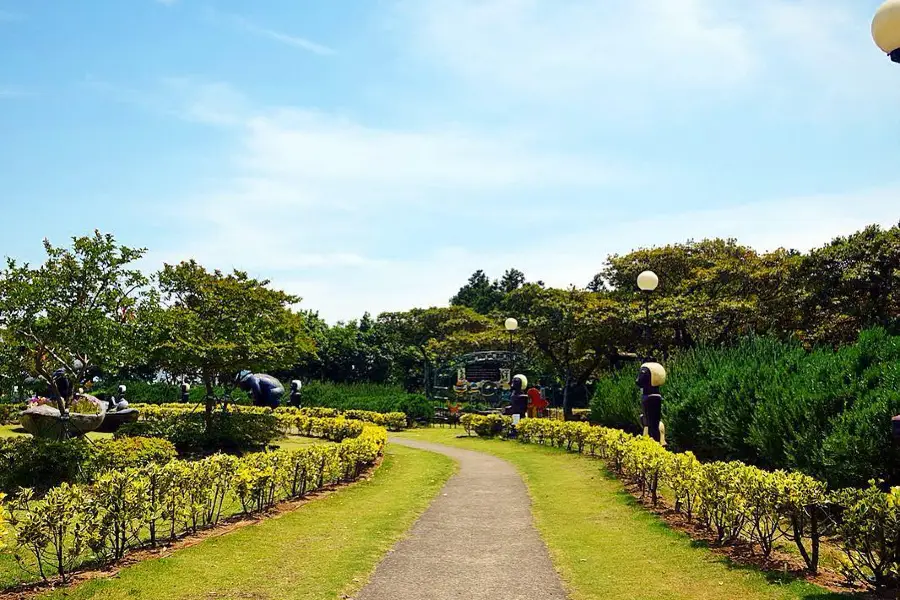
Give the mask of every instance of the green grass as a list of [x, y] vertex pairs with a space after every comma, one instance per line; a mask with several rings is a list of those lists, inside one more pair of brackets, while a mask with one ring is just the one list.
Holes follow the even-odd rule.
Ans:
[[237, 598], [329, 600], [352, 594], [359, 589], [384, 555], [405, 533], [428, 505], [455, 469], [454, 462], [443, 456], [390, 445], [384, 462], [371, 480], [359, 483], [321, 500], [317, 500], [292, 512], [179, 551], [166, 558], [150, 560], [125, 569], [114, 579], [92, 581], [71, 590], [60, 590], [43, 597], [77, 599], [154, 599]]
[[733, 564], [666, 526], [659, 518], [644, 510], [623, 489], [621, 483], [606, 474], [598, 460], [552, 448], [506, 441], [455, 437], [464, 434], [463, 429], [436, 428], [411, 430], [403, 433], [401, 437], [439, 443], [485, 452], [507, 460], [518, 468], [530, 490], [536, 524], [550, 551], [553, 562], [567, 584], [573, 599], [733, 600], [782, 599], [824, 600], [841, 597], [816, 586]]
[[[0, 425], [0, 438], [24, 436], [31, 436], [18, 424], [10, 424], [6, 425]], [[88, 438], [93, 439], [111, 439], [114, 435], [110, 433], [104, 433], [92, 432], [87, 434]]]

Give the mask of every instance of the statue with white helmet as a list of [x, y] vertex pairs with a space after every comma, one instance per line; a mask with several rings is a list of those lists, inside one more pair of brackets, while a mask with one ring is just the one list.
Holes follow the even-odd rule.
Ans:
[[664, 445], [664, 427], [661, 421], [661, 413], [662, 397], [659, 389], [665, 383], [667, 375], [663, 366], [655, 362], [643, 363], [640, 369], [636, 384], [642, 391], [642, 418], [645, 429], [645, 434]]

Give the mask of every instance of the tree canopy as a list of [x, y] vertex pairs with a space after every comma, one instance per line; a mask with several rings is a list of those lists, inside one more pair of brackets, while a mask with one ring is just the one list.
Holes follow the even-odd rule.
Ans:
[[131, 266], [145, 251], [118, 244], [112, 235], [96, 232], [91, 236], [75, 237], [70, 248], [57, 247], [45, 240], [46, 261], [37, 267], [7, 259], [6, 267], [0, 274], [0, 326], [5, 350], [2, 355], [8, 374], [26, 373], [43, 379], [59, 393], [52, 374], [62, 368], [73, 382], [68, 397], [60, 399], [60, 410], [72, 400], [79, 383], [85, 381], [90, 374], [112, 370], [139, 360], [144, 347], [136, 342], [137, 322], [135, 316], [148, 281], [145, 276]]
[[240, 270], [226, 275], [219, 271], [209, 271], [192, 260], [175, 265], [166, 265], [158, 275], [159, 292], [162, 303], [155, 315], [155, 337], [153, 353], [156, 364], [167, 372], [201, 381], [206, 386], [208, 411], [217, 400], [214, 390], [217, 383], [230, 383], [240, 370], [275, 370], [291, 368], [315, 350], [314, 342], [307, 331], [303, 315], [289, 309], [301, 300], [297, 297], [268, 287], [269, 281], [253, 279]]

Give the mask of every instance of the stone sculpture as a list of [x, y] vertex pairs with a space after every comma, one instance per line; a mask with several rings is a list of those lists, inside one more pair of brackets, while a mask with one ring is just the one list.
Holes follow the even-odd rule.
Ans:
[[659, 363], [651, 362], [642, 364], [636, 383], [642, 391], [642, 405], [644, 424], [647, 429], [647, 434], [657, 442], [661, 442], [660, 424], [662, 399], [659, 388], [666, 382], [666, 371]]
[[254, 406], [263, 406], [273, 408], [277, 408], [285, 391], [283, 386], [279, 380], [272, 376], [267, 374], [254, 374], [249, 371], [241, 371], [237, 377], [237, 384], [239, 388], [249, 393], [253, 402]]

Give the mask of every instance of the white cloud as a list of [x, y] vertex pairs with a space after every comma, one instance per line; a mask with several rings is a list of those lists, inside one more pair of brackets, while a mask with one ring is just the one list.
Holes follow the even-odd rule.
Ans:
[[304, 306], [319, 309], [323, 317], [332, 320], [356, 318], [366, 311], [403, 310], [418, 306], [446, 305], [449, 299], [476, 269], [484, 269], [491, 277], [499, 277], [507, 268], [514, 267], [524, 271], [530, 280], [542, 280], [553, 286], [586, 285], [611, 253], [623, 253], [639, 247], [656, 246], [709, 237], [735, 237], [741, 242], [761, 250], [787, 247], [804, 250], [823, 245], [836, 236], [849, 234], [873, 223], [889, 226], [896, 225], [900, 217], [896, 208], [900, 203], [899, 185], [892, 188], [810, 198], [789, 198], [714, 210], [700, 210], [621, 222], [601, 223], [589, 234], [567, 234], [563, 229], [548, 236], [523, 236], [521, 245], [508, 251], [485, 254], [459, 248], [436, 247], [407, 260], [351, 271], [341, 271], [338, 277], [321, 277], [297, 281], [288, 277], [275, 282], [304, 297]]
[[868, 31], [868, 15], [858, 4], [837, 0], [760, 0], [753, 2], [722, 2], [718, 0], [575, 0], [568, 2], [545, 2], [538, 0], [397, 0], [396, 9], [397, 30], [405, 42], [413, 44], [417, 61], [446, 70], [464, 84], [460, 96], [475, 94], [480, 102], [550, 105], [590, 113], [593, 118], [615, 121], [625, 115], [645, 117], [647, 113], [700, 110], [727, 102], [763, 109], [820, 116], [837, 108], [859, 107], [860, 102], [872, 108], [885, 101], [885, 94], [900, 101], [900, 89], [885, 82], [886, 65], [873, 46]]
[[213, 16], [219, 16], [224, 17], [234, 23], [235, 26], [251, 34], [264, 37], [286, 45], [305, 50], [312, 53], [320, 55], [332, 55], [336, 53], [334, 49], [306, 38], [286, 33], [262, 26], [251, 20], [239, 15], [229, 14], [225, 14], [213, 12]]
[[[804, 198], [769, 199], [738, 206], [683, 210], [675, 203], [624, 207], [633, 217], [623, 219], [621, 202], [608, 190], [633, 183], [638, 175], [593, 155], [567, 154], [519, 134], [477, 132], [460, 128], [406, 131], [366, 126], [343, 117], [307, 110], [254, 108], [224, 84], [198, 84], [194, 96], [190, 80], [178, 80], [187, 116], [217, 115], [201, 122], [227, 126], [238, 142], [222, 179], [201, 195], [183, 199], [170, 209], [191, 231], [184, 241], [153, 256], [157, 263], [194, 257], [211, 267], [246, 269], [304, 297], [304, 304], [332, 320], [357, 317], [365, 311], [399, 310], [419, 305], [445, 303], [473, 270], [483, 268], [496, 277], [511, 266], [552, 285], [586, 284], [610, 253], [702, 237], [733, 237], [762, 250], [785, 246], [804, 250], [874, 222], [890, 225], [896, 221], [900, 186]], [[597, 198], [593, 207], [575, 207], [566, 196], [581, 192]], [[218, 98], [217, 90], [240, 110], [212, 109], [204, 100]], [[487, 251], [478, 242], [486, 235], [496, 238]], [[568, 224], [555, 218], [567, 214]]]
[[[305, 298], [303, 307], [317, 309], [330, 320], [444, 302], [479, 267], [496, 277], [511, 266], [552, 285], [586, 284], [610, 253], [702, 237], [734, 237], [761, 250], [782, 246], [807, 249], [873, 222], [895, 224], [900, 186], [884, 180], [869, 190], [837, 188], [833, 195], [779, 198], [776, 191], [734, 207], [728, 193], [743, 182], [722, 183], [721, 176], [692, 178], [702, 162], [679, 171], [681, 156], [657, 166], [630, 148], [640, 162], [625, 165], [619, 139], [597, 139], [577, 147], [570, 142], [599, 120], [647, 130], [668, 125], [674, 111], [694, 112], [706, 132], [721, 115], [723, 128], [737, 127], [740, 110], [710, 117], [703, 111], [740, 107], [790, 123], [810, 117], [844, 124], [894, 109], [878, 105], [900, 89], [884, 89], [883, 63], [848, 4], [835, 0], [760, 0], [756, 3], [703, 0], [574, 0], [562, 3], [533, 0], [403, 0], [397, 3], [395, 38], [404, 61], [418, 61], [441, 87], [427, 92], [434, 103], [500, 108], [507, 119], [484, 126], [424, 118], [420, 124], [381, 125], [379, 121], [303, 107], [257, 106], [227, 84], [170, 78], [154, 93], [115, 89], [119, 99], [222, 130], [233, 138], [217, 179], [200, 193], [180, 198], [165, 215], [182, 221], [185, 235], [152, 257], [156, 261], [195, 258], [212, 267], [245, 269]], [[234, 23], [249, 32], [287, 43], [295, 39], [238, 18]], [[396, 90], [397, 99], [408, 102], [416, 91]], [[825, 177], [817, 189], [838, 186]], [[721, 208], [705, 199], [723, 195]], [[777, 146], [777, 135], [764, 141]]]

